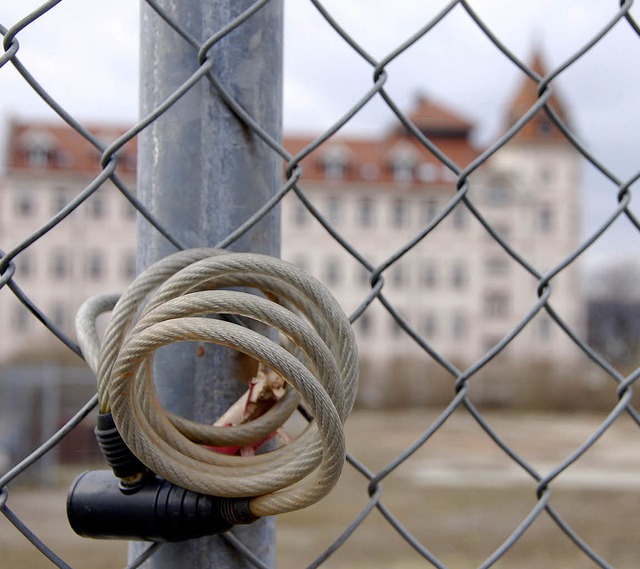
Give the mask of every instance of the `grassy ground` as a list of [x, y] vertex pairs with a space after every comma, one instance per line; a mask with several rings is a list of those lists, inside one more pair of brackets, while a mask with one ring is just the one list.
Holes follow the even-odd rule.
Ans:
[[[445, 425], [424, 447], [382, 481], [382, 502], [406, 528], [450, 569], [478, 567], [511, 533], [536, 505], [535, 482], [516, 468], [467, 415], [461, 414]], [[640, 517], [640, 431], [624, 416], [584, 458], [554, 483], [551, 503], [578, 534], [613, 567], [624, 569], [638, 568]], [[278, 567], [284, 569], [304, 567], [320, 554], [340, 533], [368, 501], [367, 479], [348, 466], [338, 486], [323, 502], [304, 511], [282, 516], [278, 520]], [[67, 473], [61, 486], [47, 489], [11, 488], [8, 505], [47, 543], [73, 567], [98, 569], [125, 566], [126, 546], [120, 543], [86, 540], [76, 537], [67, 526], [64, 509], [67, 482], [72, 473]], [[488, 414], [488, 419], [501, 436], [544, 475], [582, 443], [604, 417], [575, 415], [562, 417], [557, 416]], [[436, 416], [431, 413], [414, 411], [386, 413], [358, 412], [349, 422], [347, 432], [350, 450], [374, 472], [382, 468], [400, 452], [413, 442]], [[337, 569], [384, 568], [410, 569], [429, 566], [376, 509], [324, 566]], [[494, 567], [536, 569], [555, 567], [577, 569], [596, 567], [595, 563], [580, 552], [544, 511], [520, 540]], [[0, 521], [0, 568], [47, 568], [52, 566], [3, 517]]]

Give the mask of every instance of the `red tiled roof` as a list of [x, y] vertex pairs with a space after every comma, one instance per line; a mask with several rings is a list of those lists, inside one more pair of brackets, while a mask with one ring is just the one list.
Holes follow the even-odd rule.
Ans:
[[[8, 149], [8, 169], [23, 169], [47, 171], [61, 171], [89, 173], [97, 173], [100, 169], [100, 154], [98, 150], [74, 130], [64, 123], [54, 123], [38, 121], [11, 121], [9, 126]], [[110, 143], [125, 132], [128, 128], [121, 125], [102, 124], [88, 127], [89, 131], [105, 145]], [[119, 158], [118, 170], [130, 172], [135, 171], [135, 161], [137, 150], [137, 141], [134, 139], [126, 144], [118, 153]]]
[[[513, 139], [519, 142], [566, 142], [566, 138], [551, 122], [544, 110], [539, 110]], [[506, 126], [511, 126], [538, 101], [538, 84], [526, 75], [522, 80], [507, 109]], [[561, 102], [557, 94], [557, 86], [551, 84], [552, 93], [546, 103], [553, 109], [565, 124], [570, 127], [565, 107]], [[529, 66], [541, 77], [547, 75], [548, 69], [539, 50], [535, 50]]]
[[421, 94], [417, 99], [414, 107], [408, 115], [412, 122], [422, 130], [427, 133], [431, 133], [443, 135], [467, 136], [473, 127], [472, 123], [464, 119], [450, 110]]
[[[442, 183], [443, 179], [450, 181], [447, 170], [431, 152], [400, 126], [378, 137], [360, 137], [336, 136], [327, 141], [302, 160], [304, 179], [326, 180], [325, 166], [328, 158], [343, 156], [346, 165], [341, 180], [385, 183], [394, 182], [393, 162], [397, 159], [409, 159], [414, 165], [413, 183]], [[29, 169], [30, 173], [41, 172], [95, 173], [99, 171], [99, 152], [79, 134], [65, 124], [34, 121], [14, 121], [10, 124], [8, 154], [8, 167], [14, 170]], [[458, 165], [463, 167], [476, 157], [478, 152], [467, 139], [472, 125], [444, 107], [421, 96], [408, 115], [439, 149]], [[104, 144], [109, 144], [128, 129], [121, 125], [94, 125], [88, 129]], [[137, 147], [135, 138], [119, 152], [118, 171], [134, 172]], [[285, 136], [284, 145], [289, 152], [297, 154], [314, 140], [314, 136]], [[40, 147], [41, 153], [37, 162], [28, 152]]]
[[[439, 171], [431, 182], [441, 183], [446, 169], [432, 153], [413, 138], [386, 137], [377, 139], [341, 137], [336, 136], [323, 144], [302, 159], [302, 178], [309, 180], [325, 180], [325, 157], [332, 147], [340, 147], [348, 150], [348, 158], [343, 178], [344, 181], [389, 183], [394, 182], [394, 175], [392, 166], [394, 154], [400, 148], [413, 149], [415, 166], [418, 170], [425, 165], [430, 165]], [[480, 153], [466, 140], [442, 139], [434, 141], [438, 148], [459, 166], [464, 167]], [[316, 137], [310, 136], [285, 136], [284, 146], [291, 154], [295, 155], [311, 144]], [[412, 182], [424, 184], [427, 180], [416, 176]]]
[[[302, 162], [304, 179], [325, 180], [326, 157], [340, 151], [346, 156], [346, 168], [342, 179], [348, 181], [391, 183], [395, 181], [393, 166], [394, 159], [402, 156], [414, 163], [414, 175], [411, 183], [442, 183], [443, 177], [450, 182], [450, 178], [445, 173], [447, 169], [429, 149], [423, 145], [400, 124], [395, 128], [377, 138], [352, 137], [336, 135], [304, 158]], [[420, 129], [433, 144], [458, 166], [463, 167], [470, 163], [481, 152], [468, 141], [472, 124], [445, 107], [421, 96], [407, 115], [410, 120]], [[284, 145], [289, 152], [295, 155], [313, 142], [314, 136], [285, 136]], [[418, 175], [422, 172], [435, 171], [434, 178], [428, 180], [426, 175]]]

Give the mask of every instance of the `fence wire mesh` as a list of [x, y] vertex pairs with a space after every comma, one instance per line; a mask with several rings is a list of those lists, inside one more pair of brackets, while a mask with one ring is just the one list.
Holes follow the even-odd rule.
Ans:
[[[543, 76], [513, 53], [474, 10], [473, 2], [458, 0], [446, 4], [434, 18], [420, 23], [421, 28], [381, 59], [374, 58], [332, 15], [318, 0], [309, 2], [318, 14], [370, 69], [373, 81], [363, 89], [359, 99], [334, 124], [295, 152], [270, 138], [215, 77], [214, 45], [270, 2], [261, 0], [210, 38], [194, 38], [183, 22], [175, 21], [154, 1], [146, 0], [157, 16], [193, 48], [193, 57], [200, 67], [165, 103], [121, 135], [105, 143], [57, 102], [20, 58], [20, 35], [34, 25], [47, 25], [48, 13], [60, 0], [45, 3], [16, 22], [3, 22], [0, 28], [4, 39], [0, 67], [11, 66], [57, 115], [101, 156], [99, 174], [39, 228], [16, 244], [14, 236], [4, 235], [0, 263], [0, 295], [14, 295], [42, 325], [73, 353], [82, 356], [76, 343], [60, 324], [60, 319], [33, 301], [20, 285], [20, 265], [34, 244], [87, 205], [110, 182], [156, 230], [178, 249], [187, 245], [177, 241], [136, 197], [136, 192], [121, 173], [131, 141], [176, 104], [180, 97], [201, 82], [209, 82], [252, 134], [282, 158], [285, 175], [280, 191], [216, 246], [227, 247], [286, 198], [298, 201], [325, 230], [326, 240], [332, 240], [366, 271], [367, 284], [363, 284], [357, 306], [349, 316], [354, 324], [365, 317], [372, 305], [381, 305], [413, 343], [449, 379], [450, 397], [439, 412], [410, 415], [420, 421], [420, 436], [381, 468], [349, 454], [351, 492], [367, 494], [363, 505], [344, 527], [334, 527], [333, 535], [302, 564], [315, 568], [334, 558], [361, 531], [373, 531], [366, 523], [377, 511], [388, 524], [384, 533], [371, 536], [368, 544], [388, 539], [387, 529], [397, 534], [416, 559], [436, 568], [465, 566], [450, 555], [446, 544], [438, 543], [420, 529], [420, 524], [403, 518], [389, 493], [405, 490], [392, 481], [394, 474], [408, 464], [414, 455], [425, 452], [454, 417], [464, 410], [503, 456], [530, 482], [528, 489], [533, 502], [497, 544], [487, 544], [488, 554], [477, 565], [485, 568], [501, 562], [513, 567], [509, 554], [539, 520], [546, 517], [574, 548], [573, 567], [614, 566], [597, 544], [582, 536], [580, 520], [570, 519], [551, 497], [555, 487], [625, 415], [638, 427], [640, 415], [632, 403], [633, 387], [640, 370], [624, 373], [588, 344], [582, 332], [573, 328], [553, 306], [552, 285], [589, 250], [595, 241], [623, 217], [640, 231], [640, 222], [631, 210], [632, 188], [640, 173], [623, 180], [595, 157], [553, 104], [554, 87], [567, 71], [611, 32], [624, 27], [640, 36], [640, 27], [631, 12], [631, 0], [611, 8], [610, 16], [590, 38], [566, 60]], [[447, 202], [428, 223], [377, 264], [343, 233], [306, 190], [304, 170], [311, 163], [310, 154], [325, 147], [373, 100], [382, 100], [409, 135], [453, 175]], [[439, 351], [386, 292], [385, 277], [410, 253], [426, 245], [440, 224], [455, 215], [456, 208], [464, 208], [501, 249], [501, 254], [529, 274], [536, 284], [536, 292], [525, 312], [509, 331], [464, 368]], [[537, 88], [537, 99], [500, 136], [469, 163], [458, 163], [425, 134], [387, 90], [391, 63], [431, 34], [454, 11], [462, 11], [510, 63]], [[472, 177], [533, 121], [542, 110], [554, 126], [590, 166], [601, 173], [613, 190], [608, 218], [553, 267], [543, 267], [520, 253], [490, 220], [474, 197]], [[616, 400], [593, 432], [568, 455], [543, 470], [527, 458], [528, 449], [518, 450], [475, 401], [472, 386], [475, 378], [522, 334], [540, 314], [546, 314], [556, 329], [578, 349], [582, 359], [608, 377], [610, 393]], [[0, 509], [5, 518], [51, 563], [61, 568], [70, 566], [55, 553], [56, 543], [46, 544], [14, 510], [8, 486], [53, 452], [95, 408], [97, 398], [91, 397], [59, 430], [47, 433], [46, 439], [0, 478]], [[470, 541], [483, 540], [483, 514], [473, 516], [472, 494], [465, 492], [450, 504], [421, 503], [412, 490], [407, 497], [418, 517], [444, 518], [444, 513], [430, 508], [456, 509], [460, 519], [443, 533]], [[255, 567], [265, 566], [231, 531], [225, 538]], [[615, 544], [623, 559], [637, 560], [637, 544], [623, 542]], [[153, 545], [127, 567], [138, 567], [162, 545]], [[558, 566], [551, 551], [544, 566]], [[631, 500], [636, 490], [628, 490], [625, 499]], [[584, 369], [576, 364], [574, 374], [581, 375]], [[366, 566], [376, 566], [379, 560], [369, 559]], [[404, 566], [390, 561], [384, 566]], [[13, 332], [5, 328], [2, 338]], [[362, 483], [354, 489], [355, 477]], [[471, 521], [465, 521], [465, 507]], [[384, 490], [386, 481], [393, 490]], [[536, 446], [546, 442], [536, 438]], [[581, 499], [590, 501], [588, 492]]]

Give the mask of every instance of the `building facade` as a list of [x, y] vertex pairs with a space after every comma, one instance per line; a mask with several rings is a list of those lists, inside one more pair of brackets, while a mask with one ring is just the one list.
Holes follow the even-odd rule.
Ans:
[[[541, 275], [553, 271], [551, 306], [576, 332], [582, 333], [584, 306], [575, 267], [571, 266], [554, 275], [554, 268], [579, 245], [580, 177], [578, 155], [545, 114], [539, 113], [525, 128], [468, 177], [465, 200], [452, 207], [460, 176], [399, 124], [372, 138], [335, 136], [303, 159], [300, 189], [319, 214], [353, 250], [349, 251], [333, 238], [294, 192], [282, 200], [282, 256], [314, 274], [330, 288], [348, 313], [356, 309], [380, 276], [385, 279], [382, 294], [418, 336], [445, 358], [463, 367], [473, 364], [514, 329], [536, 305]], [[122, 291], [135, 275], [135, 210], [112, 184], [104, 185], [65, 220], [16, 257], [16, 282], [59, 327], [72, 335], [72, 319], [80, 303], [96, 293]], [[0, 246], [8, 251], [53, 216], [93, 179], [100, 169], [98, 152], [67, 127], [31, 122], [15, 123], [10, 127], [5, 175], [0, 182]], [[463, 169], [484, 151], [471, 143], [472, 124], [440, 104], [422, 97], [407, 114], [417, 129], [454, 164]], [[373, 364], [406, 358], [430, 358], [400, 327], [382, 303], [375, 299], [355, 323], [362, 359]], [[7, 290], [0, 293], [0, 362], [5, 364], [34, 358], [33, 345], [42, 359], [56, 351], [54, 338]], [[514, 361], [567, 361], [577, 349], [547, 315], [541, 312], [502, 355]], [[513, 124], [537, 99], [535, 84], [525, 80], [505, 111], [505, 125]], [[135, 149], [133, 145], [120, 157], [119, 172], [130, 189], [135, 188]], [[306, 147], [315, 137], [287, 136], [284, 145], [293, 155]], [[110, 142], [125, 130], [102, 125], [90, 130], [99, 138]], [[555, 95], [550, 103], [566, 121], [565, 108]], [[504, 241], [506, 250], [478, 218], [479, 214]], [[544, 75], [541, 61], [536, 57], [534, 67]]]
[[[537, 304], [540, 279], [578, 247], [580, 236], [580, 163], [578, 154], [547, 116], [540, 112], [516, 136], [469, 175], [466, 196], [474, 211], [461, 201], [446, 215], [457, 193], [458, 175], [401, 126], [389, 130], [377, 139], [334, 138], [310, 154], [304, 162], [300, 187], [322, 216], [372, 267], [383, 269], [383, 293], [415, 333], [446, 358], [464, 367], [470, 366], [511, 332]], [[371, 274], [351, 252], [338, 244], [293, 193], [283, 202], [283, 256], [302, 266], [328, 284], [349, 313], [356, 309], [371, 286]], [[416, 128], [462, 170], [484, 151], [471, 145], [471, 124], [441, 105], [421, 97], [407, 115]], [[374, 301], [355, 325], [364, 358], [378, 361], [424, 353], [400, 328], [382, 303]], [[564, 361], [578, 355], [576, 347], [543, 310], [505, 351], [502, 358], [520, 362]], [[552, 278], [550, 304], [562, 319], [580, 334], [584, 328], [584, 308], [576, 267], [570, 265]], [[536, 85], [529, 81], [522, 83], [505, 112], [505, 130], [537, 101]], [[289, 137], [289, 149], [293, 154], [305, 148], [314, 137]], [[498, 234], [515, 257], [510, 255], [479, 219], [477, 213]], [[556, 95], [549, 101], [564, 121], [567, 113]], [[398, 259], [394, 259], [416, 235], [426, 234]], [[535, 57], [534, 68], [544, 76], [541, 59]], [[430, 231], [428, 226], [445, 214], [444, 219]]]
[[[135, 276], [136, 264], [136, 211], [111, 182], [107, 182], [59, 224], [15, 257], [15, 282], [52, 322], [65, 333], [73, 336], [73, 322], [75, 313], [84, 300], [96, 294], [122, 291]], [[100, 173], [99, 152], [78, 134], [66, 126], [33, 122], [15, 122], [10, 125], [4, 174], [0, 182], [0, 246], [5, 251], [10, 251], [35, 232], [74, 199]], [[0, 292], [0, 326], [3, 332], [0, 342], [0, 360], [2, 364], [29, 363], [51, 359], [67, 362], [75, 358], [7, 289]], [[135, 189], [135, 146], [119, 162], [119, 175], [131, 189]], [[90, 129], [99, 140], [111, 141], [125, 131], [122, 127], [101, 125]]]

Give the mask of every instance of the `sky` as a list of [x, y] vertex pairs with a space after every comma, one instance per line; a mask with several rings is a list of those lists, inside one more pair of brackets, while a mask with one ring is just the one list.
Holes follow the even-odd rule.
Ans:
[[[88, 122], [105, 121], [134, 122], [138, 114], [139, 3], [129, 0], [65, 0], [18, 35], [20, 46], [19, 57], [37, 79], [75, 117]], [[400, 107], [406, 109], [420, 92], [448, 106], [477, 125], [474, 134], [477, 144], [488, 144], [499, 135], [503, 110], [522, 78], [522, 73], [497, 50], [460, 6], [456, 7], [424, 37], [389, 64], [386, 88]], [[592, 154], [621, 179], [629, 179], [640, 167], [640, 38], [625, 21], [620, 21], [604, 39], [554, 81], [554, 88], [568, 109], [574, 131]], [[309, 0], [285, 0], [284, 71], [284, 126], [287, 131], [319, 132], [325, 130], [365, 93], [372, 83], [372, 68], [332, 30]], [[550, 69], [558, 68], [610, 21], [619, 8], [616, 0], [468, 0], [478, 15], [516, 56], [526, 61], [535, 48], [541, 50]], [[377, 60], [384, 57], [446, 7], [447, 2], [431, 0], [325, 0], [324, 5], [342, 26]], [[9, 64], [0, 69], [0, 123], [13, 116], [47, 118], [53, 115]], [[594, 230], [614, 210], [616, 190], [600, 173], [584, 164], [584, 234]], [[594, 266], [620, 258], [639, 258], [640, 235], [627, 221], [621, 219], [586, 256], [587, 265]], [[389, 126], [394, 118], [378, 97], [346, 126], [349, 133], [376, 134]], [[8, 28], [40, 4], [32, 0], [0, 1], [0, 23]], [[640, 19], [640, 8], [631, 10]]]

